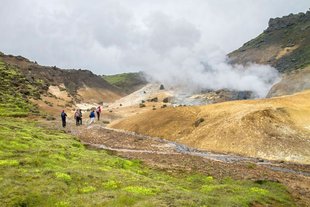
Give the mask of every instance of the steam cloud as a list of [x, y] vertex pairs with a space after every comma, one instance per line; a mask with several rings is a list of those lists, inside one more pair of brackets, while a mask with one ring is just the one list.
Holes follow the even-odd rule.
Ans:
[[192, 54], [192, 56], [188, 55], [187, 57], [180, 56], [175, 58], [173, 63], [169, 58], [151, 67], [155, 68], [145, 72], [149, 76], [150, 80], [162, 83], [168, 87], [177, 88], [190, 93], [200, 92], [207, 89], [217, 90], [222, 89], [226, 89], [240, 91], [252, 91], [256, 97], [261, 98], [266, 96], [272, 85], [279, 81], [279, 74], [277, 70], [268, 65], [262, 65], [250, 63], [245, 66], [241, 65], [230, 65], [228, 58], [223, 55], [208, 57], [204, 59], [198, 59], [199, 55]]
[[[252, 90], [260, 97], [264, 97], [271, 85], [277, 81], [278, 75], [276, 71], [269, 66], [250, 64], [246, 66], [229, 66], [226, 53], [236, 48], [249, 39], [254, 37], [265, 28], [270, 17], [279, 16], [295, 11], [299, 11], [309, 4], [307, 0], [297, 4], [291, 0], [270, 2], [266, 0], [253, 3], [249, 1], [239, 0], [238, 3], [226, 0], [220, 3], [216, 0], [205, 1], [199, 0], [191, 2], [183, 0], [177, 1], [140, 1], [132, 0], [128, 1], [94, 0], [90, 3], [82, 0], [57, 0], [49, 1], [31, 0], [27, 1], [19, 0], [5, 0], [0, 10], [0, 17], [7, 21], [0, 21], [0, 27], [4, 30], [0, 34], [0, 51], [17, 55], [22, 55], [45, 65], [56, 65], [63, 68], [83, 68], [90, 69], [98, 74], [112, 74], [133, 71], [145, 71], [154, 80], [161, 82], [166, 85], [183, 87], [194, 92], [203, 89], [215, 89]], [[259, 10], [259, 15], [253, 15]], [[242, 7], [244, 12], [239, 12]]]

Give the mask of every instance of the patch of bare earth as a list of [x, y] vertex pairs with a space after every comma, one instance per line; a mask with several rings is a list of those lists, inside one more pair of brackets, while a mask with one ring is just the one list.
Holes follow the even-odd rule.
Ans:
[[310, 133], [309, 129], [310, 123], [310, 91], [306, 91], [298, 94], [270, 99], [235, 101], [196, 107], [169, 107], [132, 116], [120, 121], [116, 121], [108, 126], [135, 132], [141, 134], [157, 137], [161, 137], [172, 141], [176, 141], [198, 149], [227, 153], [239, 154], [252, 157], [260, 157], [266, 159], [290, 161], [305, 164], [310, 164]]

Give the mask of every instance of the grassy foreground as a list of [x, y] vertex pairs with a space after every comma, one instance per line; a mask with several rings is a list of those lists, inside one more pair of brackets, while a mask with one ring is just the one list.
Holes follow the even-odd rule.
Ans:
[[217, 180], [210, 176], [196, 175], [183, 175], [175, 176], [145, 168], [139, 162], [122, 159], [108, 154], [104, 151], [88, 150], [73, 137], [62, 132], [49, 130], [39, 127], [36, 123], [30, 122], [25, 119], [9, 118], [4, 118], [0, 124], [0, 198], [2, 206], [137, 206], [249, 206], [254, 203], [269, 204], [276, 206], [294, 206], [293, 202], [283, 186], [277, 183], [268, 182], [258, 183], [247, 181], [236, 181], [231, 179]]

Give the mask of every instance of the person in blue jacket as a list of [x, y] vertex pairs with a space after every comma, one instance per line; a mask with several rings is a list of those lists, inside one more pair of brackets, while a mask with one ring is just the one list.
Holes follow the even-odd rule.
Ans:
[[66, 119], [67, 115], [63, 109], [61, 115], [62, 123], [62, 125], [65, 129], [66, 125]]
[[95, 120], [95, 112], [96, 111], [92, 110], [89, 116], [90, 117], [90, 121], [89, 124], [92, 124]]

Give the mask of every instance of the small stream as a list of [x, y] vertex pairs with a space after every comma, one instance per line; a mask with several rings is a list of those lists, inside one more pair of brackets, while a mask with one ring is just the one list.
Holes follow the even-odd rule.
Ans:
[[193, 156], [197, 156], [205, 158], [210, 160], [222, 162], [227, 163], [239, 163], [244, 162], [253, 163], [257, 165], [263, 166], [271, 170], [279, 172], [295, 174], [301, 175], [305, 176], [310, 177], [310, 173], [308, 172], [300, 171], [284, 167], [277, 163], [268, 160], [256, 158], [246, 157], [236, 155], [228, 154], [222, 154], [205, 151], [203, 151], [188, 147], [188, 146], [156, 137], [152, 137], [138, 134], [134, 132], [130, 132], [123, 130], [116, 129], [99, 126], [99, 127], [104, 129], [109, 130], [120, 133], [124, 133], [127, 135], [138, 137], [140, 139], [149, 139], [157, 141], [161, 145], [165, 146], [165, 150], [153, 150], [139, 149], [117, 148], [109, 147], [103, 144], [99, 144], [83, 143], [89, 146], [101, 149], [117, 152], [137, 153], [160, 154], [164, 155], [177, 154], [187, 154]]

